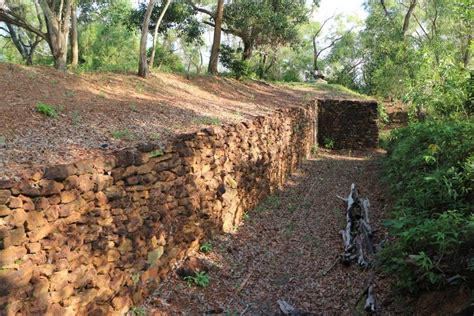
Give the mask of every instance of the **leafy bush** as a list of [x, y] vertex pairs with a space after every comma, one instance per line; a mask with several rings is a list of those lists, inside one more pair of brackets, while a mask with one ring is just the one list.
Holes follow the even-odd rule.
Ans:
[[180, 57], [171, 50], [173, 49], [162, 46], [158, 44], [155, 51], [154, 65], [161, 70], [167, 72], [176, 72], [181, 73], [185, 72], [185, 67]]
[[434, 288], [464, 280], [474, 271], [473, 267], [469, 264], [474, 258], [474, 217], [472, 203], [474, 199], [473, 189], [474, 179], [474, 121], [462, 121], [430, 121], [414, 124], [394, 132], [388, 142], [388, 155], [384, 162], [385, 176], [393, 194], [397, 198], [393, 213], [393, 219], [385, 222], [395, 239], [382, 251], [382, 258], [386, 271], [396, 277], [396, 283], [401, 289], [415, 292], [421, 289]]
[[58, 117], [58, 113], [56, 109], [52, 106], [42, 102], [38, 102], [36, 106], [36, 108], [37, 112], [38, 112], [52, 118], [56, 118]]
[[201, 245], [199, 249], [200, 249], [200, 251], [204, 253], [208, 253], [208, 252], [212, 251], [213, 247], [212, 243], [208, 241]]
[[333, 149], [335, 145], [335, 141], [331, 138], [327, 137], [325, 137], [323, 141], [324, 145], [325, 148], [329, 149]]
[[130, 15], [132, 10], [131, 4], [124, 0], [115, 0], [108, 6], [102, 7], [102, 10], [96, 10], [91, 13], [93, 20], [83, 24], [80, 30], [79, 42], [80, 62], [80, 70], [93, 71], [117, 71], [121, 72], [125, 71], [134, 70], [138, 67], [138, 61], [137, 56], [139, 49], [139, 33], [131, 28], [129, 24]]
[[202, 272], [195, 272], [194, 276], [187, 276], [184, 278], [188, 283], [189, 286], [196, 285], [202, 287], [206, 287], [209, 285], [210, 281], [209, 275], [205, 272], [201, 271]]
[[227, 45], [222, 45], [220, 51], [221, 56], [220, 60], [223, 65], [232, 72], [233, 76], [237, 79], [244, 77], [250, 76], [251, 72], [250, 66], [248, 61], [241, 60], [241, 55], [242, 51], [240, 48], [234, 49]]

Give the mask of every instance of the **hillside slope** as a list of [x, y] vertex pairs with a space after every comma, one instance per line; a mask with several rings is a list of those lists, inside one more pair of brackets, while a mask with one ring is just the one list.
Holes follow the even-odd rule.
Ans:
[[[248, 81], [243, 82], [232, 79], [206, 76], [192, 78], [166, 73], [155, 73], [147, 81], [132, 74], [100, 73], [76, 74], [58, 72], [48, 67], [27, 67], [9, 64], [0, 64], [0, 111], [1, 115], [0, 136], [0, 176], [12, 174], [20, 170], [36, 165], [65, 163], [91, 155], [130, 146], [137, 143], [153, 141], [163, 143], [174, 134], [194, 131], [204, 126], [241, 121], [259, 115], [263, 115], [281, 107], [296, 106], [315, 97], [352, 98], [358, 97], [349, 92], [329, 85], [288, 85]], [[58, 118], [50, 118], [38, 112], [36, 106], [41, 103], [57, 110]]]

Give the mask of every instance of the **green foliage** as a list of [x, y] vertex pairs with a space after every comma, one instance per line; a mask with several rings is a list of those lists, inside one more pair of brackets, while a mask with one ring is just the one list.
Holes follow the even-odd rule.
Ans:
[[332, 138], [328, 137], [324, 137], [323, 144], [326, 149], [333, 149], [335, 145], [335, 141]]
[[[423, 63], [413, 82], [409, 87], [404, 99], [409, 102], [417, 109], [424, 109], [436, 115], [446, 116], [463, 114], [464, 115], [472, 115], [474, 112], [474, 108], [471, 95], [471, 101], [469, 101], [469, 89], [472, 83], [471, 74], [461, 64], [457, 64], [452, 56], [447, 56], [441, 60], [438, 67], [433, 67], [428, 63]], [[425, 61], [431, 58], [427, 53], [422, 56]]]
[[182, 61], [179, 56], [174, 53], [171, 47], [167, 47], [157, 44], [156, 48], [155, 53], [154, 65], [161, 70], [167, 72], [173, 72], [182, 73], [185, 71], [185, 67]]
[[140, 280], [140, 273], [133, 273], [131, 277], [131, 278], [133, 282], [133, 284], [137, 284]]
[[159, 149], [156, 149], [149, 153], [149, 157], [152, 158], [162, 156], [164, 154], [163, 150]]
[[467, 261], [474, 257], [473, 247], [474, 235], [474, 218], [472, 206], [474, 181], [474, 123], [470, 121], [435, 121], [413, 124], [406, 128], [394, 131], [388, 143], [388, 155], [384, 163], [385, 175], [393, 194], [397, 198], [392, 220], [385, 223], [396, 238], [381, 254], [387, 272], [396, 276], [398, 287], [414, 292], [420, 289], [439, 287], [446, 284], [449, 278], [459, 275], [458, 281], [467, 273], [468, 267]]
[[250, 45], [271, 45], [276, 46], [291, 43], [297, 39], [297, 27], [308, 20], [310, 12], [309, 8], [305, 5], [305, 1], [297, 0], [263, 1], [243, 0], [230, 2], [225, 5], [225, 22], [228, 29], [242, 38], [243, 41]]
[[220, 51], [220, 61], [225, 67], [231, 71], [233, 76], [237, 79], [250, 76], [251, 72], [249, 61], [242, 60], [241, 56], [242, 50], [239, 48], [235, 49], [227, 45], [222, 45]]
[[197, 124], [208, 125], [219, 125], [221, 124], [221, 120], [217, 117], [216, 117], [203, 116], [203, 117], [197, 118], [193, 121]]
[[36, 111], [48, 117], [53, 118], [58, 118], [59, 115], [58, 114], [57, 110], [52, 106], [42, 102], [38, 102], [36, 106]]
[[195, 285], [201, 287], [206, 287], [208, 286], [210, 282], [210, 278], [208, 274], [206, 272], [202, 271], [200, 272], [195, 272], [194, 276], [187, 276], [183, 279], [187, 281], [189, 286]]
[[213, 247], [212, 243], [208, 241], [209, 242], [206, 242], [200, 246], [200, 251], [204, 253], [208, 253], [208, 252], [212, 251]]
[[130, 28], [129, 21], [132, 10], [130, 2], [126, 0], [118, 0], [110, 3], [98, 11], [89, 16], [90, 21], [80, 25], [79, 47], [80, 59], [80, 69], [84, 70], [117, 71], [124, 71], [135, 70], [138, 65], [138, 55], [139, 41], [138, 32]]
[[[183, 39], [188, 43], [197, 42], [202, 42], [201, 37], [204, 31], [203, 25], [197, 21], [193, 7], [186, 1], [172, 1], [167, 10], [160, 25], [158, 32], [166, 37], [171, 30], [175, 31]], [[142, 24], [147, 5], [147, 2], [141, 2], [138, 8], [132, 11], [130, 18], [130, 24], [134, 26], [136, 29], [140, 29]], [[149, 30], [150, 34], [154, 32], [155, 24], [164, 7], [165, 1], [162, 1], [159, 5], [155, 5], [150, 21]]]
[[130, 140], [133, 138], [133, 133], [132, 135], [131, 131], [127, 128], [123, 129], [118, 129], [111, 132], [113, 138], [117, 139]]
[[135, 306], [131, 308], [130, 311], [133, 316], [146, 316], [146, 312], [144, 308], [145, 307], [139, 307]]
[[316, 144], [312, 146], [311, 149], [311, 154], [312, 156], [316, 156], [318, 151], [318, 145]]

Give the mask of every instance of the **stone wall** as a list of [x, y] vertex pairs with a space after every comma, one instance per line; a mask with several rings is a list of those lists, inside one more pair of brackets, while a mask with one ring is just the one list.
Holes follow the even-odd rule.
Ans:
[[377, 110], [377, 101], [349, 100], [341, 100], [327, 99], [318, 101], [318, 142], [321, 146], [332, 141], [335, 148], [340, 149], [345, 148], [360, 149], [377, 147], [378, 143]]
[[178, 262], [198, 249], [200, 241], [214, 231], [232, 231], [241, 220], [243, 212], [253, 207], [265, 196], [283, 185], [286, 178], [309, 153], [315, 139], [316, 108], [314, 104], [282, 110], [267, 117], [258, 117], [252, 121], [229, 126], [209, 128], [196, 133], [179, 136], [165, 148], [144, 145], [118, 152], [113, 155], [82, 161], [68, 165], [51, 166], [17, 180], [0, 180], [0, 314], [97, 315], [125, 313], [132, 305], [139, 303]]

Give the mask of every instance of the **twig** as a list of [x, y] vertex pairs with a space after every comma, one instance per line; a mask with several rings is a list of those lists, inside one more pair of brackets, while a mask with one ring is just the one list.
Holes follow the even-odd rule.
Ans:
[[334, 259], [334, 261], [332, 265], [321, 274], [321, 276], [325, 276], [340, 260], [340, 256], [338, 254]]
[[237, 289], [237, 293], [239, 293], [245, 286], [249, 280], [252, 275], [254, 271], [255, 270], [251, 270], [244, 279], [242, 283], [241, 283]]
[[244, 310], [240, 313], [240, 316], [242, 316], [246, 313], [250, 306], [250, 304], [248, 304]]

